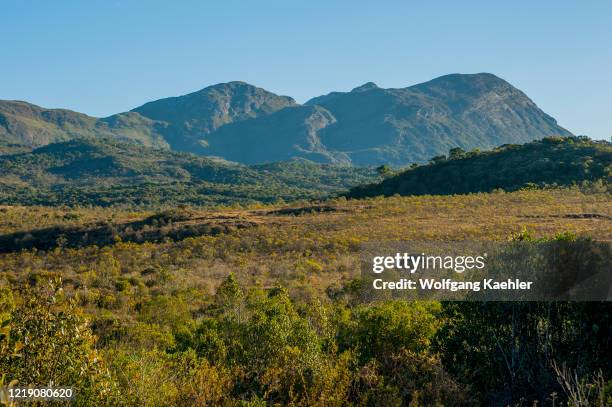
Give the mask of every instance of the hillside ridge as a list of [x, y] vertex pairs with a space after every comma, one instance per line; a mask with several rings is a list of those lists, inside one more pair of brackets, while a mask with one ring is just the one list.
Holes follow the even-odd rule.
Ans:
[[499, 190], [512, 191], [524, 188], [579, 185], [585, 183], [598, 184], [601, 189], [609, 189], [612, 175], [612, 143], [605, 141], [593, 141], [587, 137], [551, 137], [520, 145], [508, 144], [489, 151], [465, 151], [459, 148], [451, 149], [448, 155], [435, 156], [427, 165], [414, 166], [391, 176], [379, 183], [355, 187], [346, 195], [353, 198], [399, 195], [442, 195], [463, 194]]

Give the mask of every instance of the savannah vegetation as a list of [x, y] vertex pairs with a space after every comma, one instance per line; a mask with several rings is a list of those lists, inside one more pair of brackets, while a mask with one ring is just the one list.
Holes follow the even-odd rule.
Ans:
[[168, 206], [160, 209], [23, 206], [0, 206], [0, 375], [4, 383], [73, 385], [78, 389], [76, 405], [217, 405], [240, 406], [277, 405], [365, 406], [476, 405], [608, 405], [612, 400], [610, 377], [610, 303], [454, 303], [383, 301], [366, 304], [359, 294], [359, 250], [361, 242], [383, 240], [479, 240], [612, 238], [612, 218], [609, 192], [576, 186], [461, 195], [390, 196], [351, 200], [342, 197], [322, 202], [302, 201], [286, 204], [212, 208]]

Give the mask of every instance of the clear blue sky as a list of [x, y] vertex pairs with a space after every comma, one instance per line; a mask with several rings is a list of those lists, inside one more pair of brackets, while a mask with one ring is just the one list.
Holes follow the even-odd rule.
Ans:
[[101, 117], [130, 109], [147, 101], [188, 93], [216, 83], [240, 79], [277, 93], [289, 95], [300, 101], [334, 90], [347, 90], [370, 80], [384, 87], [404, 87], [448, 73], [492, 72], [526, 92], [542, 108], [574, 133], [609, 139], [612, 134], [612, 1], [355, 1], [169, 1], [51, 1], [3, 0], [0, 4], [0, 99], [21, 99], [47, 107], [64, 107]]

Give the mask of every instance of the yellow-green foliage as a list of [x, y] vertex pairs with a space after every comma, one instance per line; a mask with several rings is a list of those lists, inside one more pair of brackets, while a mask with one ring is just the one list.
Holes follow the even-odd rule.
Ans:
[[[78, 388], [76, 401], [77, 405], [105, 404], [114, 398], [115, 389], [108, 372], [94, 346], [95, 341], [85, 317], [72, 301], [65, 298], [58, 282], [52, 281], [47, 285], [24, 293], [9, 313], [5, 313], [1, 322], [0, 341], [0, 375], [7, 383], [23, 386], [33, 384], [52, 386], [70, 385]], [[2, 303], [8, 303], [5, 297]]]
[[[360, 305], [358, 283], [360, 242], [383, 240], [506, 240], [511, 236], [534, 239], [549, 235], [568, 240], [584, 234], [603, 241], [612, 238], [609, 193], [584, 193], [576, 188], [560, 190], [528, 190], [457, 196], [392, 197], [293, 204], [288, 212], [286, 206], [207, 210], [184, 207], [185, 217], [126, 210], [3, 207], [0, 213], [0, 233], [36, 233], [36, 229], [70, 226], [84, 234], [100, 221], [113, 230], [126, 223], [171, 218], [155, 225], [144, 222], [143, 239], [130, 241], [118, 231], [108, 243], [86, 246], [70, 235], [48, 250], [5, 250], [0, 256], [0, 317], [3, 321], [0, 339], [0, 369], [7, 379], [25, 383], [74, 385], [82, 389], [83, 403], [103, 397], [114, 405], [437, 405], [481, 404], [508, 396], [504, 393], [512, 382], [516, 396], [544, 400], [553, 391], [566, 400], [550, 366], [551, 361], [568, 362], [580, 377], [589, 377], [605, 367], [610, 308], [608, 304], [523, 305], [514, 309], [487, 303], [480, 308], [434, 303], [385, 302]], [[213, 223], [219, 231], [177, 240], [156, 238], [165, 230], [181, 230], [205, 222]], [[507, 356], [521, 358], [521, 372], [507, 370]], [[61, 276], [61, 288], [47, 289], [48, 280]], [[240, 223], [246, 227], [225, 227]]]

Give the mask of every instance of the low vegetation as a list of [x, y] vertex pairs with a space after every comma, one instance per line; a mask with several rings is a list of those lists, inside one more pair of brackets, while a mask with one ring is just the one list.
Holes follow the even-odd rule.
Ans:
[[454, 405], [577, 405], [581, 399], [594, 406], [610, 403], [610, 303], [452, 303], [387, 301], [364, 303], [359, 293], [359, 243], [380, 240], [498, 240], [588, 236], [599, 241], [612, 239], [610, 194], [573, 188], [451, 195], [329, 200], [323, 204], [299, 201], [293, 204], [209, 209], [185, 207], [161, 211], [113, 208], [0, 206], [0, 327], [0, 376], [5, 382], [73, 384], [78, 390], [75, 405], [217, 405], [240, 406], [279, 405], [363, 406]]

